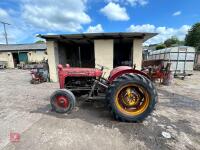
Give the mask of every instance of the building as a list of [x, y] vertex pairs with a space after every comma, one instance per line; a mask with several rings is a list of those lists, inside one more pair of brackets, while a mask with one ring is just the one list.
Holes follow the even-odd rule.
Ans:
[[14, 68], [21, 62], [27, 63], [38, 62], [42, 61], [44, 58], [47, 59], [46, 46], [45, 42], [44, 44], [18, 44], [0, 45], [0, 60], [1, 62], [5, 62], [7, 64], [7, 68]]
[[[121, 65], [132, 66], [135, 64], [137, 69], [141, 69], [142, 57], [142, 44], [147, 40], [158, 34], [154, 33], [139, 33], [127, 32], [125, 33], [91, 33], [79, 34], [57, 35], [40, 35], [40, 37], [46, 39], [50, 76], [51, 81], [58, 81], [57, 72], [57, 64], [62, 64], [64, 65], [68, 63], [73, 67], [95, 67], [95, 64], [99, 64], [108, 67], [110, 71], [113, 68]], [[105, 75], [108, 76], [108, 73]]]

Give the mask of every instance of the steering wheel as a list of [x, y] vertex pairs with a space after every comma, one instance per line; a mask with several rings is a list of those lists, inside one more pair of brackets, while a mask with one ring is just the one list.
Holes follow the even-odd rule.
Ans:
[[99, 67], [100, 67], [102, 71], [105, 69], [109, 70], [109, 68], [105, 66], [99, 64], [95, 64]]

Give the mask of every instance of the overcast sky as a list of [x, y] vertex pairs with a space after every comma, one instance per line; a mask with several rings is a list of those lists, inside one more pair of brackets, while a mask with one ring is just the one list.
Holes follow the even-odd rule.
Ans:
[[[9, 43], [31, 43], [37, 40], [36, 35], [39, 34], [63, 34], [72, 33], [95, 32], [156, 32], [160, 34], [145, 43], [147, 44], [152, 44], [162, 42], [166, 39], [176, 35], [180, 40], [184, 39], [185, 35], [192, 24], [200, 21], [200, 0], [0, 0], [0, 21], [4, 21], [9, 23], [12, 25], [7, 26], [8, 37]], [[0, 43], [5, 43], [3, 27], [0, 23]]]

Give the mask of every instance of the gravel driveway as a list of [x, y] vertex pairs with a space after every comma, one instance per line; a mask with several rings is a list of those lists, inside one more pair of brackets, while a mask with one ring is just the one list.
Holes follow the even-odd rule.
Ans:
[[[37, 85], [31, 85], [29, 82], [31, 77], [29, 71], [13, 69], [14, 70], [0, 70], [0, 149], [7, 150], [26, 150], [30, 149], [35, 150], [44, 149], [66, 149], [75, 150], [80, 149], [84, 150], [89, 149], [94, 150], [108, 150], [113, 149], [117, 150], [126, 149], [142, 149], [140, 150], [149, 149], [159, 150], [172, 149], [182, 150], [187, 149], [200, 149], [200, 100], [199, 96], [200, 92], [200, 72], [194, 72], [193, 76], [187, 78], [183, 81], [178, 79], [175, 80], [172, 86], [157, 86], [159, 93], [159, 101], [155, 110], [151, 116], [141, 123], [128, 123], [118, 122], [114, 120], [101, 101], [98, 101], [94, 103], [88, 103], [78, 100], [77, 106], [70, 115], [65, 114], [61, 115], [50, 111], [49, 100], [51, 93], [59, 87], [57, 83], [45, 83]], [[10, 141], [10, 134], [15, 134], [19, 136], [19, 141], [14, 142]]]

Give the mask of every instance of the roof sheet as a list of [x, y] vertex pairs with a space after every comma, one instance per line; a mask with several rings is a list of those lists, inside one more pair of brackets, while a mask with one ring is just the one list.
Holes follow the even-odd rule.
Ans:
[[52, 35], [39, 35], [39, 37], [49, 40], [57, 40], [61, 39], [70, 40], [78, 40], [85, 39], [89, 40], [100, 39], [112, 39], [129, 38], [142, 38], [144, 42], [149, 39], [157, 35], [157, 33], [138, 32], [115, 32], [113, 33], [89, 33], [73, 34], [68, 34]]
[[25, 51], [40, 50], [46, 50], [46, 46], [45, 42], [44, 44], [39, 44], [36, 43], [32, 44], [10, 44], [6, 45], [4, 44], [0, 44], [0, 52], [9, 51]]

